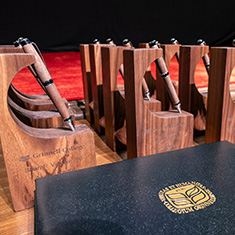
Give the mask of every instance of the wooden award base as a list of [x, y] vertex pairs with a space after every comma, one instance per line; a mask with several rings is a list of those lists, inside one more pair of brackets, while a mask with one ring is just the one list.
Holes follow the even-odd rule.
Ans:
[[186, 147], [192, 146], [193, 142], [193, 115], [186, 112], [179, 113], [175, 110], [164, 112], [154, 112], [148, 109], [144, 103], [141, 89], [142, 83], [142, 79], [147, 67], [158, 58], [162, 56], [162, 49], [157, 49], [146, 49], [124, 50], [124, 57], [125, 79], [125, 96], [126, 114], [127, 136], [127, 158], [133, 158], [163, 152]]
[[75, 170], [95, 166], [96, 162], [94, 148], [94, 136], [91, 130], [85, 125], [77, 126], [74, 132], [65, 127], [46, 129], [33, 128], [25, 124], [18, 119], [8, 106], [7, 98], [8, 94], [8, 90], [14, 77], [21, 69], [34, 63], [35, 59], [34, 55], [22, 53], [13, 54], [0, 54], [0, 73], [1, 77], [0, 84], [0, 97], [1, 101], [0, 112], [0, 119], [1, 125], [0, 134], [3, 154], [7, 171], [10, 190], [14, 208], [16, 212], [33, 206], [34, 200], [34, 180], [37, 178]]

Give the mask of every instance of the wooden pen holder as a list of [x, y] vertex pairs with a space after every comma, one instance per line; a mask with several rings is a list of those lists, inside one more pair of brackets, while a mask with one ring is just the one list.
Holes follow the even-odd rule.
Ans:
[[226, 140], [230, 142], [235, 143], [235, 108], [234, 98], [231, 97], [230, 88], [230, 77], [233, 69], [235, 65], [235, 48], [231, 47], [212, 47], [210, 51], [210, 74], [208, 91], [207, 118], [206, 127], [205, 142], [208, 143]]
[[162, 49], [139, 49], [125, 50], [124, 55], [125, 90], [125, 106], [126, 114], [127, 136], [127, 157], [132, 158], [139, 157], [172, 150], [192, 146], [193, 142], [193, 115], [186, 112], [179, 113], [173, 109], [172, 111], [156, 112], [152, 111], [144, 104], [142, 92], [142, 80], [145, 72], [149, 65], [158, 58], [162, 56]]
[[58, 128], [42, 129], [30, 127], [19, 120], [14, 114], [8, 104], [7, 100], [8, 94], [8, 90], [15, 75], [23, 68], [35, 62], [35, 56], [31, 54], [19, 53], [13, 54], [0, 54], [0, 98], [1, 102], [0, 111], [0, 119], [1, 125], [0, 132], [3, 154], [8, 177], [9, 186], [13, 204], [14, 210], [17, 211], [32, 207], [34, 202], [34, 191], [35, 187], [34, 180], [38, 178], [56, 174], [94, 166], [96, 165], [96, 160], [94, 148], [94, 133], [85, 125], [79, 125], [75, 127], [75, 131], [72, 131], [67, 128]]
[[182, 109], [188, 111], [194, 115], [194, 129], [201, 131], [205, 131], [207, 108], [207, 93], [200, 93], [198, 89], [195, 84], [195, 73], [196, 67], [199, 62], [205, 54], [208, 54], [209, 50], [209, 46], [202, 46], [184, 45], [180, 47], [180, 57], [179, 62], [180, 60], [179, 73], [179, 96], [181, 103]]

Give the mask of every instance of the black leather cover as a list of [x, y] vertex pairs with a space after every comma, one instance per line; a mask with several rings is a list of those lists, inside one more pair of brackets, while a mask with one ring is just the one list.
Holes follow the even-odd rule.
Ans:
[[[35, 234], [47, 234], [54, 235], [67, 234], [97, 235], [110, 234], [114, 235], [119, 234], [137, 235], [164, 234], [235, 234], [235, 145], [224, 141], [159, 154], [96, 167], [39, 179], [36, 180], [35, 203]], [[160, 200], [159, 192], [166, 192], [172, 189], [182, 188], [183, 184], [192, 186], [191, 182], [202, 187], [203, 193], [196, 187], [187, 191], [187, 197], [192, 199], [192, 195], [196, 195], [193, 199], [200, 205], [200, 201], [207, 200], [200, 209], [183, 210], [173, 209], [166, 201]], [[177, 198], [182, 194], [173, 192], [169, 195], [178, 206], [184, 205], [186, 199]], [[206, 200], [205, 193], [211, 194], [212, 199]]]

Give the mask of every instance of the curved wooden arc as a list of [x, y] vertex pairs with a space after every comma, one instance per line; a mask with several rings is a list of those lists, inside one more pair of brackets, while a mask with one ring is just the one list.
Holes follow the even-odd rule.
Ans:
[[192, 146], [193, 142], [193, 116], [186, 112], [179, 113], [175, 111], [161, 112], [154, 112], [147, 108], [142, 98], [141, 91], [141, 80], [146, 70], [150, 64], [158, 58], [162, 56], [162, 49], [137, 49], [133, 50], [124, 51], [125, 84], [126, 114], [127, 136], [127, 157], [130, 158], [138, 157], [186, 147]]

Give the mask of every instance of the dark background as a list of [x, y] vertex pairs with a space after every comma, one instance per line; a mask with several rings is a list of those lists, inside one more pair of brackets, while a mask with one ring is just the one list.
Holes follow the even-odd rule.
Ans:
[[1, 12], [0, 31], [0, 44], [11, 44], [20, 36], [27, 37], [32, 41], [36, 42], [43, 52], [64, 51], [75, 51], [79, 50], [79, 44], [84, 43], [90, 43], [96, 38], [103, 42], [110, 37], [114, 40], [117, 45], [121, 45], [122, 40], [128, 37], [137, 48], [139, 42], [148, 42], [155, 39], [162, 43], [169, 43], [171, 38], [174, 37], [182, 44], [194, 45], [199, 38], [204, 39], [209, 46], [232, 46], [232, 41], [235, 37], [235, 1], [207, 1], [178, 0], [172, 1], [167, 0], [157, 1], [120, 1], [104, 0], [96, 1], [86, 0], [82, 1], [78, 0], [36, 1], [6, 1], [0, 3]]

